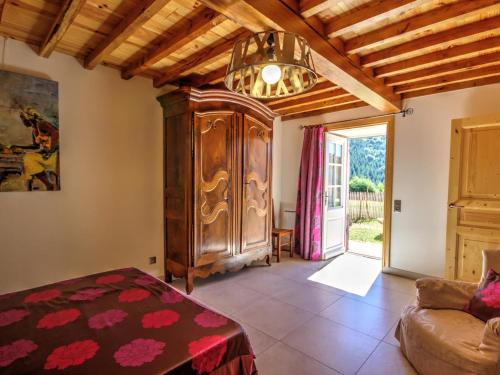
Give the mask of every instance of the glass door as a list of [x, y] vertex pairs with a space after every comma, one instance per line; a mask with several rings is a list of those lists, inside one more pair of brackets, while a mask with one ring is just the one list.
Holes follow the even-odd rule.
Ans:
[[347, 165], [347, 139], [326, 132], [325, 139], [325, 148], [323, 200], [322, 250], [322, 259], [327, 259], [342, 253], [346, 250], [346, 219]]

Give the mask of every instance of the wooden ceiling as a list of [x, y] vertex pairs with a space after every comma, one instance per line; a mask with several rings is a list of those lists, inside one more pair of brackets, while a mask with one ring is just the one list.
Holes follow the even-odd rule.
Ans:
[[0, 34], [32, 44], [40, 55], [49, 57], [54, 50], [75, 56], [87, 70], [103, 64], [120, 70], [124, 80], [140, 75], [152, 78], [155, 88], [166, 84], [221, 87], [234, 41], [257, 31], [273, 29], [295, 32], [306, 38], [311, 45], [317, 71], [320, 75], [319, 83], [310, 91], [300, 95], [268, 101], [270, 107], [287, 119], [369, 105], [386, 112], [401, 109], [401, 100], [417, 96], [500, 82], [500, 0], [198, 0], [0, 0]]

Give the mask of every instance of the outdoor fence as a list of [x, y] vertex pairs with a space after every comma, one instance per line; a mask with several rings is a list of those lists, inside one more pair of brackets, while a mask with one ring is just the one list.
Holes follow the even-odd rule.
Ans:
[[350, 222], [356, 222], [360, 220], [383, 219], [384, 215], [384, 192], [349, 192], [349, 203], [348, 207]]

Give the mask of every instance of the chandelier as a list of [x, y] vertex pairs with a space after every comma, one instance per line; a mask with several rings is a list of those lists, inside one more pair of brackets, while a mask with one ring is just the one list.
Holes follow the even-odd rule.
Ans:
[[306, 91], [312, 88], [317, 82], [317, 75], [314, 68], [310, 47], [307, 41], [297, 34], [281, 31], [268, 31], [255, 34], [248, 38], [237, 41], [234, 46], [224, 82], [228, 90], [259, 99], [263, 99], [292, 96]]

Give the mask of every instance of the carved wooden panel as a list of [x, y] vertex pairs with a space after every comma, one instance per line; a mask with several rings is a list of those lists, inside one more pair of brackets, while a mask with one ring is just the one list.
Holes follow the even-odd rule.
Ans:
[[242, 223], [242, 252], [248, 251], [252, 249], [265, 246], [269, 246], [270, 242], [271, 224], [271, 158], [272, 131], [266, 125], [251, 117], [246, 115], [243, 121], [243, 184]]
[[233, 154], [235, 113], [231, 112], [208, 112], [206, 113], [195, 113], [194, 117], [195, 125], [194, 166], [195, 178], [195, 187], [194, 254], [195, 266], [212, 263], [221, 258], [232, 255], [233, 233], [234, 201], [232, 197], [233, 191]]

